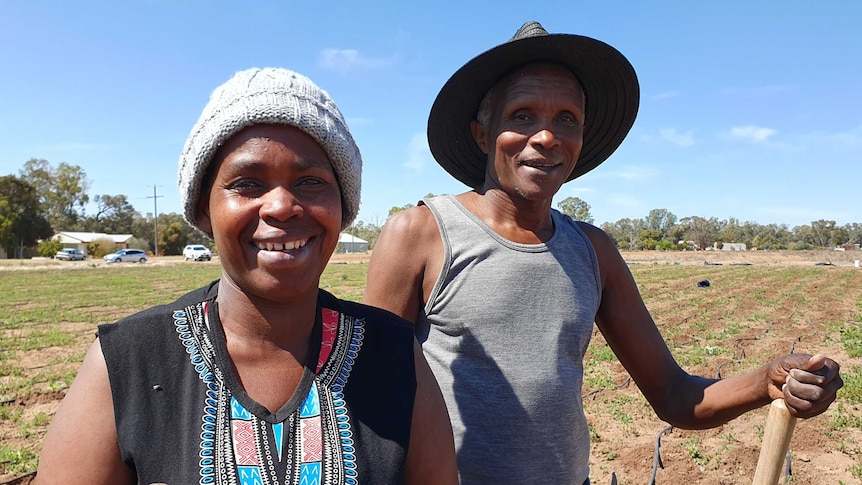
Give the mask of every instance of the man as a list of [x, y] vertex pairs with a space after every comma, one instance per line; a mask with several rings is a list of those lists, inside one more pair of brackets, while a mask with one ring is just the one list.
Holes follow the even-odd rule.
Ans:
[[582, 360], [595, 324], [662, 420], [683, 428], [711, 428], [782, 396], [795, 416], [810, 417], [825, 411], [842, 385], [837, 363], [822, 356], [793, 355], [781, 357], [748, 375], [720, 380], [691, 376], [678, 366], [659, 333], [614, 242], [601, 229], [570, 219], [551, 208], [552, 198], [564, 183], [600, 165], [620, 144], [635, 120], [639, 98], [637, 78], [629, 62], [612, 47], [591, 38], [560, 34], [549, 35], [537, 22], [526, 23], [508, 42], [479, 55], [456, 72], [439, 93], [430, 113], [428, 133], [432, 154], [447, 171], [474, 190], [455, 196], [435, 197], [390, 218], [376, 245], [369, 268], [365, 302], [392, 311], [416, 323], [416, 332], [446, 398], [454, 429], [461, 483], [588, 483], [589, 434], [581, 403]]

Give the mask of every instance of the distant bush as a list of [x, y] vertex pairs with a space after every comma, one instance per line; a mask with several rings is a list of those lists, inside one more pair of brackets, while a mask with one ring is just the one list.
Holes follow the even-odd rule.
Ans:
[[656, 249], [665, 251], [674, 250], [678, 249], [678, 247], [670, 241], [665, 239], [661, 240], [656, 243]]
[[100, 238], [102, 239], [97, 239], [91, 242], [88, 247], [88, 253], [96, 258], [100, 258], [119, 249], [118, 245], [113, 240], [106, 238]]
[[58, 240], [44, 240], [36, 246], [37, 251], [40, 256], [46, 257], [53, 258], [59, 250], [63, 249], [63, 244]]
[[130, 248], [149, 250], [149, 241], [145, 239], [133, 237], [127, 241], [127, 247]]

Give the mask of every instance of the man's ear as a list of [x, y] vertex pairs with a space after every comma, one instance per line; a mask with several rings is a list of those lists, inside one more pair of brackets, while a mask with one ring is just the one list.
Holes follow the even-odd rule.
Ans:
[[212, 225], [209, 208], [209, 195], [203, 196], [203, 195], [198, 199], [196, 219], [198, 227], [212, 237], [213, 234]]
[[474, 140], [482, 152], [487, 155], [489, 151], [488, 147], [487, 138], [487, 133], [484, 126], [477, 121], [473, 120], [470, 125], [471, 133]]

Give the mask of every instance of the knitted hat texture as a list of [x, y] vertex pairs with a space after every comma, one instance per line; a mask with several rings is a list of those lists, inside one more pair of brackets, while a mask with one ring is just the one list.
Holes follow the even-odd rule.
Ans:
[[359, 211], [362, 161], [360, 153], [338, 108], [328, 94], [303, 75], [283, 68], [253, 68], [237, 73], [225, 83], [213, 91], [209, 101], [186, 141], [179, 160], [178, 185], [185, 218], [193, 227], [200, 229], [197, 219], [197, 208], [205, 175], [216, 152], [228, 139], [246, 127], [258, 124], [281, 124], [296, 127], [312, 137], [325, 151], [337, 177], [342, 199], [342, 229], [349, 227]]

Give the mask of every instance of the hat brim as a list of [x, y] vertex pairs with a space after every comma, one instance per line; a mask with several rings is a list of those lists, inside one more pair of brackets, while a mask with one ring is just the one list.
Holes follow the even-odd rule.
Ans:
[[565, 66], [579, 79], [586, 98], [585, 124], [582, 149], [578, 162], [566, 181], [572, 180], [592, 170], [608, 158], [622, 142], [635, 121], [639, 104], [639, 85], [635, 71], [626, 58], [612, 46], [592, 38], [570, 34], [550, 34], [511, 41], [493, 48], [479, 55], [460, 68], [444, 85], [433, 104], [428, 121], [428, 142], [433, 156], [444, 169], [458, 180], [472, 188], [482, 187], [485, 177], [487, 155], [481, 151], [472, 136], [470, 125], [486, 92], [507, 73], [528, 63], [549, 62]]

